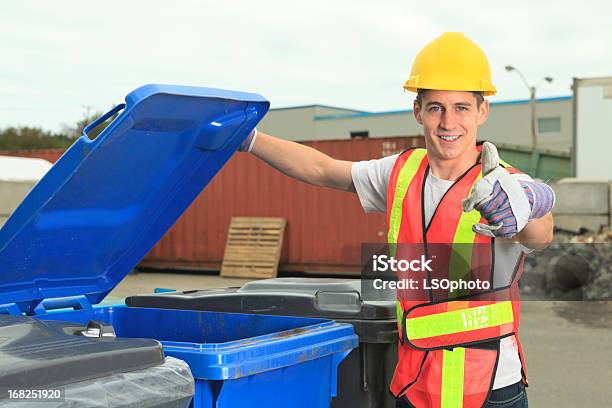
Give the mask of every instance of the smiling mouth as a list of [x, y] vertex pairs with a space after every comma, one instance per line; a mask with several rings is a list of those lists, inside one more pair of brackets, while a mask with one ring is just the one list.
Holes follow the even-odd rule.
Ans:
[[447, 135], [437, 135], [439, 139], [446, 143], [453, 143], [457, 141], [461, 136], [459, 135], [455, 135], [451, 136]]

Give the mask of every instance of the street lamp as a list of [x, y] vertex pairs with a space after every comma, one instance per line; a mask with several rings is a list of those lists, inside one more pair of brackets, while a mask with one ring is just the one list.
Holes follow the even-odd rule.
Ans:
[[507, 72], [515, 71], [521, 78], [523, 82], [528, 89], [530, 93], [531, 117], [532, 150], [533, 148], [534, 152], [537, 148], [536, 121], [536, 89], [540, 86], [544, 80], [549, 83], [553, 81], [553, 78], [548, 76], [542, 78], [536, 86], [529, 85], [525, 77], [520, 70], [511, 65], [507, 65], [505, 68]]

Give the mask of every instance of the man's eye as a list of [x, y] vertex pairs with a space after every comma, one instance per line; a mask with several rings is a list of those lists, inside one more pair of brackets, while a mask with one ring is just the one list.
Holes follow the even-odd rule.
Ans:
[[437, 112], [441, 110], [441, 107], [437, 106], [431, 106], [429, 109], [430, 112]]
[[464, 111], [468, 111], [468, 108], [463, 106], [459, 106], [458, 108], [457, 106], [457, 111], [464, 112]]

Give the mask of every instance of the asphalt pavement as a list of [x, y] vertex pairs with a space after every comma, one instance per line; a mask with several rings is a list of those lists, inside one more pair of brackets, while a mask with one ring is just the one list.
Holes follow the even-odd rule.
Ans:
[[[529, 380], [528, 395], [530, 407], [576, 408], [607, 407], [612, 406], [612, 302], [574, 301], [522, 301], [521, 337], [527, 362], [527, 372]], [[142, 272], [128, 275], [109, 295], [105, 303], [119, 302], [128, 295], [150, 293], [156, 288], [184, 290], [232, 286], [240, 286], [249, 279], [222, 278], [215, 274], [198, 274]]]

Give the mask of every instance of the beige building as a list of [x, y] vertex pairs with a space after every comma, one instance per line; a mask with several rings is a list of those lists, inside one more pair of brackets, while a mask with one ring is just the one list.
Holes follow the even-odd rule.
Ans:
[[[258, 127], [261, 131], [277, 136], [297, 141], [343, 139], [354, 137], [382, 137], [416, 135], [421, 134], [421, 129], [413, 117], [412, 110], [406, 110], [382, 112], [368, 112], [321, 105], [310, 105], [284, 108], [271, 109]], [[479, 139], [507, 145], [531, 146], [531, 112], [529, 100], [512, 100], [514, 101], [492, 102], [488, 121], [479, 129]], [[538, 137], [538, 144], [540, 148], [558, 151], [569, 152], [572, 145], [572, 96], [538, 99], [536, 105], [536, 125]]]

